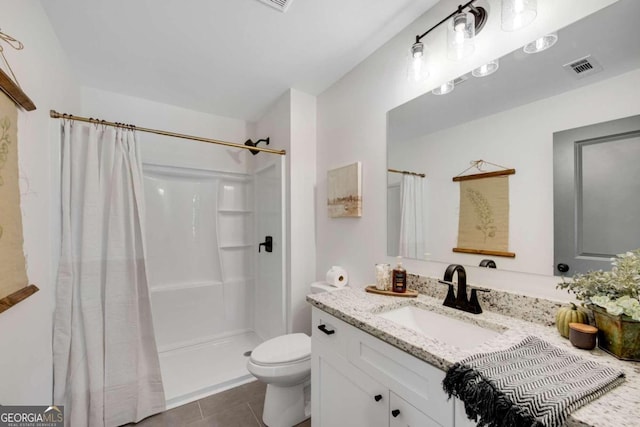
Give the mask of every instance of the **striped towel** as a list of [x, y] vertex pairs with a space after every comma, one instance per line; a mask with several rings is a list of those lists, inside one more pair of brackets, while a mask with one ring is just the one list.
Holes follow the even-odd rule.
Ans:
[[443, 382], [445, 392], [463, 400], [468, 418], [478, 421], [478, 426], [540, 426], [554, 427], [563, 425], [570, 412], [599, 397], [624, 381], [624, 373], [571, 354], [533, 336], [529, 336], [517, 345], [505, 350], [473, 355], [464, 359], [449, 369]]

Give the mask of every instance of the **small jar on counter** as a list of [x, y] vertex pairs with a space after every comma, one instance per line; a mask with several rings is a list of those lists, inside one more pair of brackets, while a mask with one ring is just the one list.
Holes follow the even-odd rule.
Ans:
[[375, 264], [375, 272], [376, 282], [375, 286], [377, 290], [387, 291], [391, 290], [391, 269], [390, 264], [386, 263]]

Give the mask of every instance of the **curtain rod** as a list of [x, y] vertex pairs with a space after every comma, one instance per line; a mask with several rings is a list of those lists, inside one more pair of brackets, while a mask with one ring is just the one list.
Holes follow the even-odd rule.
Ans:
[[418, 173], [409, 171], [399, 170], [389, 168], [388, 171], [388, 172], [404, 174], [409, 175], [418, 176], [424, 178], [427, 176], [423, 173]]
[[286, 154], [286, 150], [278, 150], [254, 146], [250, 146], [218, 140], [165, 131], [154, 129], [139, 127], [122, 123], [111, 122], [102, 120], [71, 115], [72, 114], [61, 114], [54, 110], [50, 110], [50, 118], [59, 118], [84, 122], [115, 127], [127, 128], [143, 132], [197, 141], [221, 145], [243, 149], [249, 149], [255, 151], [260, 151], [273, 154], [284, 155]]

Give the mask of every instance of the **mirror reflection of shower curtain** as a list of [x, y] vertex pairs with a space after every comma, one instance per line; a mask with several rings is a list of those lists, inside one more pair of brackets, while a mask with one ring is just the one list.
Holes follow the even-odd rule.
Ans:
[[407, 174], [403, 174], [401, 182], [400, 197], [401, 202], [400, 223], [399, 255], [406, 258], [425, 259], [425, 209], [424, 205], [425, 199], [424, 195], [425, 189], [425, 178], [419, 176]]

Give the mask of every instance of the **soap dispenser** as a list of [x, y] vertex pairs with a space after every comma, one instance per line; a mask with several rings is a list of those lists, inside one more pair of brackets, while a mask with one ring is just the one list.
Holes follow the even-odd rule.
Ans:
[[399, 256], [397, 256], [398, 262], [392, 273], [392, 288], [393, 292], [402, 293], [406, 293], [406, 270], [402, 266], [402, 258]]

